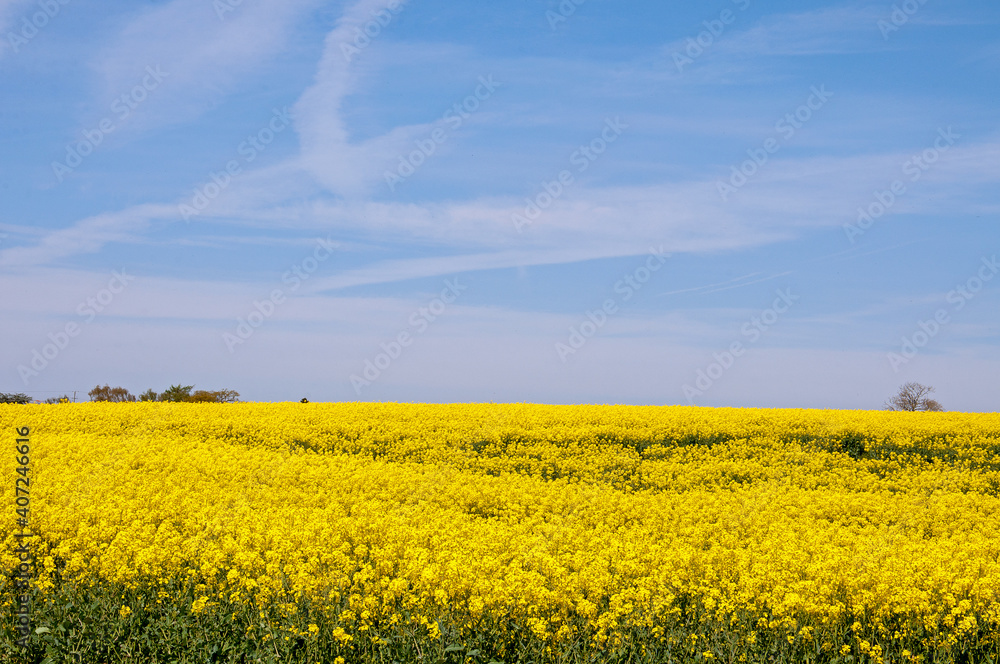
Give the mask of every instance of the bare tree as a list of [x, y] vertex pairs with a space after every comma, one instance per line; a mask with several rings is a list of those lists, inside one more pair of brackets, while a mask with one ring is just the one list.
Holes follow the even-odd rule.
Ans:
[[915, 411], [940, 412], [944, 409], [939, 402], [927, 396], [933, 392], [935, 388], [914, 382], [909, 382], [901, 386], [898, 393], [886, 402], [885, 406], [886, 410], [895, 411]]

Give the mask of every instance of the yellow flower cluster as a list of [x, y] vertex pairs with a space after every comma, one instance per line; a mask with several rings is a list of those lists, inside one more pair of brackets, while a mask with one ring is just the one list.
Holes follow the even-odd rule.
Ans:
[[[180, 583], [193, 592], [187, 608], [196, 615], [236, 603], [272, 608], [292, 633], [311, 639], [324, 630], [345, 650], [404, 628], [428, 641], [469, 639], [486, 633], [498, 643], [526, 633], [555, 650], [581, 640], [600, 648], [619, 649], [639, 638], [707, 659], [780, 641], [802, 653], [852, 653], [879, 662], [894, 653], [950, 648], [1000, 646], [1000, 415], [508, 404], [96, 404], [0, 407], [2, 428], [32, 427], [31, 530], [46, 547], [38, 588], [52, 588], [55, 575], [85, 583], [144, 588]], [[4, 566], [13, 570], [14, 510], [0, 510]], [[13, 487], [14, 467], [8, 459], [5, 476]]]

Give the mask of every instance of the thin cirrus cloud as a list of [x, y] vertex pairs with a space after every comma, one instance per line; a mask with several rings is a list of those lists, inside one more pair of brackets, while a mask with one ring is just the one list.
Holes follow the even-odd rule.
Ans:
[[875, 7], [834, 6], [813, 11], [785, 14], [765, 18], [730, 39], [722, 40], [719, 46], [719, 52], [727, 55], [774, 56], [806, 56], [855, 53], [882, 49], [883, 45], [876, 23], [884, 13]]
[[[750, 10], [729, 9], [728, 23], [722, 23], [717, 14], [709, 16], [706, 24], [693, 25], [691, 34], [664, 45], [660, 51], [663, 62], [670, 64], [664, 68], [666, 77], [674, 82], [701, 85], [710, 81], [732, 82], [772, 78], [779, 76], [766, 65], [765, 59], [772, 57], [796, 57], [859, 53], [886, 49], [877, 27], [880, 12], [873, 7], [833, 6], [810, 11], [771, 15], [755, 21]], [[713, 25], [715, 34], [708, 32]], [[704, 32], [710, 39], [699, 34]]]
[[[489, 197], [462, 202], [417, 205], [409, 203], [316, 201], [294, 208], [262, 207], [260, 198], [243, 199], [236, 188], [230, 200], [206, 211], [206, 220], [217, 219], [227, 225], [308, 230], [329, 229], [401, 242], [421, 241], [441, 252], [470, 251], [466, 258], [415, 258], [393, 263], [390, 271], [382, 263], [328, 282], [331, 288], [454, 272], [473, 267], [506, 267], [571, 261], [552, 258], [554, 249], [570, 247], [575, 261], [644, 253], [651, 246], [666, 245], [669, 251], [702, 252], [744, 248], [789, 239], [802, 230], [841, 226], [854, 220], [857, 206], [870, 202], [873, 183], [889, 186], [910, 154], [902, 153], [775, 160], [748, 187], [733, 194], [727, 203], [721, 200], [716, 186], [728, 173], [720, 171], [720, 179], [677, 182], [645, 187], [579, 188], [571, 200], [558, 201], [518, 234], [511, 217], [524, 213], [522, 200]], [[1000, 145], [987, 143], [956, 147], [903, 196], [892, 213], [919, 212], [982, 213], [998, 209], [982, 189], [1000, 175]], [[146, 205], [87, 218], [69, 228], [51, 232], [36, 247], [13, 247], [0, 252], [0, 262], [7, 265], [43, 264], [81, 253], [94, 253], [109, 242], [135, 241], [152, 223], [176, 223], [180, 218], [176, 205]], [[276, 167], [267, 171], [276, 187], [295, 178], [296, 170]], [[266, 178], [245, 183], [245, 189], [255, 192]], [[483, 252], [498, 252], [494, 260], [483, 260]], [[428, 259], [438, 266], [428, 269]]]
[[172, 218], [176, 213], [176, 207], [169, 205], [145, 204], [117, 212], [103, 213], [86, 218], [67, 228], [50, 231], [33, 246], [14, 246], [0, 251], [0, 265], [7, 267], [21, 267], [53, 264], [74, 256], [98, 253], [108, 244], [138, 242], [153, 221]]
[[406, 8], [405, 0], [395, 3], [392, 11], [388, 11], [386, 0], [361, 0], [348, 8], [335, 27], [325, 38], [323, 54], [318, 65], [315, 81], [300, 97], [294, 108], [295, 126], [300, 138], [301, 152], [298, 164], [331, 193], [346, 198], [355, 199], [370, 194], [375, 185], [382, 182], [385, 168], [400, 152], [411, 147], [414, 138], [429, 133], [433, 126], [429, 123], [396, 127], [378, 136], [357, 142], [353, 141], [343, 116], [343, 101], [355, 91], [365, 53], [357, 44], [367, 49], [377, 35], [358, 42], [357, 35], [379, 13], [390, 18]]
[[[136, 124], [145, 128], [191, 121], [221, 102], [272, 57], [286, 48], [298, 24], [317, 8], [325, 4], [323, 0], [262, 0], [258, 2], [214, 3], [197, 0], [173, 0], [165, 4], [142, 10], [126, 24], [109, 44], [99, 51], [92, 64], [102, 83], [101, 99], [115, 97], [129, 91], [143, 79], [147, 67], [159, 67], [167, 76], [156, 96], [163, 99], [152, 109], [145, 107]], [[230, 8], [220, 12], [218, 6]]]
[[[387, 162], [434, 126], [430, 123], [392, 127], [373, 138], [355, 141], [343, 114], [344, 100], [356, 92], [366, 71], [365, 51], [348, 56], [343, 45], [353, 43], [356, 30], [386, 5], [384, 0], [363, 0], [349, 6], [325, 40], [314, 83], [302, 93], [293, 110], [301, 152], [282, 164], [249, 171], [195, 221], [224, 224], [235, 233], [240, 226], [310, 229], [324, 228], [422, 245], [444, 255], [380, 262], [325, 283], [328, 288], [438, 274], [478, 266], [506, 267], [638, 254], [663, 243], [672, 251], [702, 252], [752, 247], [792, 238], [805, 229], [842, 225], [871, 194], [873, 183], [890, 182], [907, 154], [891, 153], [840, 157], [776, 158], [729, 201], [720, 200], [716, 185], [729, 175], [724, 165], [712, 179], [682, 179], [645, 186], [578, 185], [518, 234], [512, 216], [525, 213], [523, 197], [499, 196], [484, 192], [464, 200], [419, 203], [367, 201]], [[133, 18], [98, 60], [110, 88], [130, 83], [134, 67], [162, 60], [193, 114], [209, 106], [214, 96], [251, 72], [253, 65], [282, 47], [295, 24], [316, 2], [242, 4], [220, 21], [207, 4], [176, 0]], [[712, 52], [715, 59], [745, 60], [747, 56], [794, 55], [847, 52], [868, 48], [877, 15], [871, 8], [835, 7], [768, 18], [743, 28], [736, 24]], [[7, 248], [0, 255], [5, 265], [43, 264], [81, 253], [94, 253], [110, 242], [133, 242], [155, 224], [179, 221], [175, 204], [150, 204], [90, 217], [51, 234], [33, 248]], [[997, 147], [991, 143], [958, 146], [894, 212], [922, 209], [917, 202], [945, 201], [944, 187], [969, 193], [957, 203], [971, 210], [995, 209], [975, 189], [997, 175]], [[955, 211], [956, 202], [950, 195], [944, 205]], [[179, 31], [187, 48], [175, 48]], [[317, 186], [302, 183], [307, 175]]]

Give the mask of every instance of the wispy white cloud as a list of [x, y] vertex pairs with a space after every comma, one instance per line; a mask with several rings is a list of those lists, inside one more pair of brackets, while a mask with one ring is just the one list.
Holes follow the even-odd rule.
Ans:
[[154, 220], [174, 217], [176, 213], [176, 206], [148, 204], [129, 208], [120, 212], [104, 213], [86, 218], [67, 228], [48, 232], [35, 246], [14, 246], [0, 251], [0, 267], [11, 267], [35, 265], [48, 265], [69, 257], [97, 252], [110, 243], [135, 242]]
[[[466, 201], [430, 203], [350, 202], [312, 197], [298, 203], [295, 181], [302, 176], [289, 164], [266, 171], [288, 177], [270, 179], [253, 177], [232, 186], [229, 199], [221, 199], [193, 223], [219, 222], [235, 230], [242, 227], [324, 230], [345, 237], [424, 245], [424, 253], [441, 255], [370, 267], [331, 285], [331, 289], [371, 282], [376, 273], [403, 279], [464, 270], [475, 264], [493, 268], [556, 262], [638, 254], [663, 244], [669, 252], [707, 252], [746, 248], [791, 239], [811, 229], [837, 227], [855, 220], [857, 206], [869, 204], [873, 191], [886, 189], [893, 180], [903, 178], [902, 165], [911, 155], [907, 151], [859, 156], [776, 159], [726, 202], [718, 195], [717, 180], [686, 181], [639, 187], [577, 187], [517, 234], [511, 216], [523, 213], [524, 200], [510, 197], [479, 197]], [[997, 212], [985, 188], [1000, 177], [1000, 143], [968, 144], [955, 146], [901, 196], [885, 219], [898, 214], [960, 214]], [[153, 223], [175, 223], [181, 219], [176, 205], [150, 204], [87, 218], [68, 228], [54, 231], [33, 247], [12, 247], [0, 252], [0, 265], [47, 264], [69, 256], [97, 251], [108, 242], [131, 242]], [[292, 197], [283, 201], [273, 192], [283, 192]], [[401, 265], [410, 262], [412, 277]], [[436, 265], [429, 273], [428, 259]]]
[[232, 3], [234, 8], [220, 15], [215, 6], [230, 4], [204, 2], [200, 0], [172, 0], [166, 3], [141, 10], [97, 56], [93, 66], [103, 80], [104, 89], [98, 93], [100, 99], [113, 98], [130, 90], [142, 79], [146, 66], [159, 67], [169, 76], [157, 92], [158, 101], [155, 108], [145, 107], [141, 118], [134, 120], [130, 125], [146, 127], [190, 121], [221, 102], [245, 79], [252, 76], [268, 59], [286, 47], [299, 21], [323, 4], [325, 0], [261, 0], [254, 2]]
[[[695, 51], [693, 61], [680, 70], [675, 66], [665, 67], [666, 76], [674, 81], [701, 84], [707, 82], [744, 82], [781, 77], [763, 59], [777, 57], [798, 57], [867, 53], [903, 48], [897, 40], [886, 40], [879, 26], [880, 21], [899, 29], [906, 29], [892, 23], [893, 7], [857, 3], [823, 7], [808, 11], [771, 14], [751, 23], [747, 14], [733, 9], [734, 20], [721, 34], [713, 35], [709, 45]], [[980, 17], [964, 16], [924, 8], [915, 15], [906, 14], [905, 26], [920, 26], [929, 27], [983, 25], [991, 24]], [[689, 55], [689, 38], [696, 39], [703, 26], [697, 26], [693, 34], [665, 45], [662, 51], [665, 61], [673, 62], [674, 54]]]
[[[796, 57], [860, 53], [887, 49], [876, 26], [881, 11], [873, 7], [847, 5], [826, 7], [809, 11], [773, 14], [752, 22], [749, 14], [732, 9], [734, 20], [720, 33], [701, 40], [709, 44], [691, 46], [691, 40], [697, 40], [699, 32], [705, 30], [704, 26], [696, 26], [691, 35], [666, 44], [661, 51], [663, 62], [670, 64], [663, 67], [664, 76], [675, 83], [703, 84], [707, 82], [722, 83], [745, 83], [757, 80], [769, 80], [781, 76], [768, 65], [766, 58], [790, 56]], [[691, 58], [688, 62], [677, 65], [676, 56]], [[715, 21], [717, 15], [707, 17]]]
[[[369, 140], [353, 141], [343, 116], [344, 102], [365, 75], [365, 51], [351, 52], [357, 29], [386, 7], [385, 0], [362, 0], [351, 5], [327, 36], [314, 84], [304, 92], [295, 108], [295, 127], [301, 139], [301, 154], [280, 164], [244, 172], [195, 220], [232, 228], [313, 229], [422, 247], [422, 256], [369, 266], [325, 282], [330, 289], [474, 269], [519, 266], [638, 254], [662, 244], [671, 252], [702, 252], [751, 247], [792, 238], [807, 229], [837, 226], [852, 220], [857, 206], [868, 201], [873, 189], [888, 187], [909, 155], [899, 152], [840, 157], [774, 158], [726, 203], [715, 186], [729, 175], [723, 168], [717, 179], [676, 180], [643, 186], [604, 187], [579, 183], [518, 234], [511, 216], [523, 213], [523, 198], [483, 194], [462, 200], [415, 203], [377, 202], [364, 198], [372, 183], [381, 180], [382, 165], [430, 125], [401, 126]], [[311, 2], [243, 4], [220, 21], [209, 5], [173, 0], [169, 4], [140, 13], [106, 52], [103, 62], [109, 79], [124, 80], [125, 62], [142, 63], [145, 55], [173, 58], [171, 77], [196, 84], [193, 98], [214, 89], [214, 75], [234, 80], [283, 43], [294, 21], [311, 7]], [[1000, 143], [958, 144], [899, 201], [892, 214], [996, 210], [979, 192], [1000, 176]], [[96, 252], [109, 242], [133, 242], [154, 224], [179, 221], [177, 205], [149, 204], [87, 218], [48, 235], [35, 246], [3, 247], [0, 265], [43, 265], [79, 254]], [[835, 8], [771, 18], [717, 44], [730, 53], [804, 54], [852, 42], [849, 36], [871, 18], [869, 9]], [[176, 29], [181, 24], [193, 49], [177, 49]]]
[[773, 15], [764, 18], [745, 30], [738, 30], [731, 36], [720, 40], [713, 52], [738, 56], [802, 56], [856, 53], [884, 49], [876, 24], [881, 15], [878, 8], [870, 6], [830, 6], [811, 11]]
[[[360, 0], [349, 7], [325, 40], [324, 51], [318, 66], [314, 84], [303, 93], [294, 108], [296, 129], [300, 137], [301, 151], [300, 164], [329, 191], [340, 196], [353, 199], [369, 194], [374, 184], [383, 180], [383, 171], [401, 152], [411, 150], [414, 138], [428, 133], [434, 123], [398, 126], [381, 135], [361, 141], [354, 141], [343, 117], [343, 101], [353, 92], [363, 71], [367, 49], [378, 48], [378, 40], [391, 30], [391, 21], [372, 38], [363, 33], [364, 26], [372, 24], [375, 14], [391, 17], [405, 9], [405, 0], [395, 3], [393, 12], [388, 10], [386, 0]], [[358, 40], [359, 31], [363, 38]]]

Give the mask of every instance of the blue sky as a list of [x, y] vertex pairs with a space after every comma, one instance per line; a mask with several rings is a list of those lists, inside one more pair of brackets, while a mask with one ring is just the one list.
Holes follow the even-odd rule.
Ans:
[[180, 383], [203, 389], [236, 388], [247, 401], [510, 401], [877, 409], [905, 381], [930, 384], [947, 410], [995, 411], [1000, 400], [1000, 272], [998, 85], [1000, 78], [1000, 8], [984, 0], [881, 2], [633, 2], [578, 0], [468, 4], [428, 0], [176, 0], [86, 3], [70, 0], [0, 0], [0, 278], [3, 284], [0, 390], [49, 397], [108, 383], [139, 392]]

